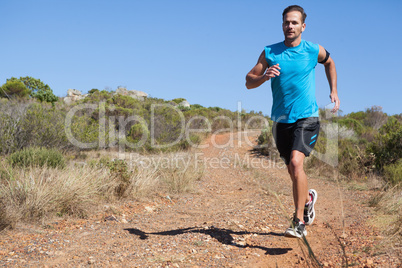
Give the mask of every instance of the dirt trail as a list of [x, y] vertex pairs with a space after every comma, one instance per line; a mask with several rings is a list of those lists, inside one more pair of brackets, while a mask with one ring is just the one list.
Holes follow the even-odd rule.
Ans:
[[[306, 247], [300, 240], [285, 238], [282, 234], [289, 224], [288, 219], [293, 210], [290, 179], [281, 164], [275, 164], [267, 159], [253, 154], [251, 145], [245, 139], [255, 142], [256, 133], [249, 136], [230, 133], [211, 137], [204, 145], [209, 146], [197, 152], [198, 163], [206, 165], [205, 175], [196, 185], [194, 192], [172, 197], [161, 196], [150, 201], [129, 201], [116, 208], [110, 208], [104, 213], [85, 220], [64, 220], [49, 223], [45, 227], [20, 225], [14, 230], [0, 233], [0, 266], [13, 267], [82, 267], [271, 267], [314, 267]], [[316, 207], [317, 216], [313, 225], [308, 227], [307, 240], [319, 263], [326, 267], [339, 267], [346, 264], [358, 267], [398, 267], [400, 263], [397, 257], [381, 250], [382, 236], [367, 223], [373, 212], [364, 203], [369, 193], [362, 191], [340, 190], [332, 179], [309, 178], [309, 187], [318, 190], [318, 200]], [[340, 203], [340, 193], [343, 199], [343, 207]]]

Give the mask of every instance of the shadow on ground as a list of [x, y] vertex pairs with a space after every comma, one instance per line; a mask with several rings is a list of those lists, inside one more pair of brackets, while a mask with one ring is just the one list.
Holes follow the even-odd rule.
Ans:
[[227, 245], [235, 246], [241, 248], [257, 248], [265, 251], [265, 255], [280, 255], [288, 253], [293, 248], [269, 248], [260, 246], [252, 245], [244, 245], [236, 244], [232, 235], [242, 235], [253, 234], [273, 236], [283, 236], [283, 234], [281, 233], [270, 232], [266, 233], [253, 233], [245, 231], [237, 232], [227, 229], [212, 227], [208, 228], [208, 229], [196, 227], [191, 227], [187, 228], [166, 231], [158, 232], [151, 232], [147, 233], [135, 228], [131, 228], [123, 229], [136, 236], [143, 240], [148, 239], [149, 235], [175, 236], [187, 233], [200, 233], [208, 235], [217, 240], [221, 243]]

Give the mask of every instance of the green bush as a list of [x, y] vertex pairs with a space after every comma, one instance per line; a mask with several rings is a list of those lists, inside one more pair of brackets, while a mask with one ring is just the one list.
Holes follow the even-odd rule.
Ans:
[[36, 100], [24, 101], [2, 99], [0, 106], [0, 154], [10, 154], [23, 148], [32, 147], [50, 147], [65, 150], [74, 146], [67, 140], [64, 125], [66, 112], [61, 108], [59, 103], [55, 106], [45, 103], [41, 103]]
[[396, 185], [402, 182], [402, 160], [400, 159], [399, 161], [394, 164], [392, 164], [384, 166], [384, 176], [387, 181], [394, 185]]
[[191, 109], [199, 109], [204, 108], [202, 105], [198, 104], [193, 104], [192, 106], [191, 104]]
[[358, 120], [351, 118], [341, 118], [343, 119], [339, 119], [337, 122], [340, 126], [344, 126], [348, 128], [349, 129], [353, 129], [359, 136], [363, 131], [364, 127], [363, 126]]
[[359, 145], [349, 140], [339, 140], [339, 153], [338, 158], [339, 168], [339, 172], [350, 180], [350, 179], [354, 179], [359, 177], [363, 177], [365, 173], [364, 166], [365, 150], [360, 148]]
[[272, 127], [268, 126], [261, 130], [261, 134], [258, 136], [257, 141], [258, 146], [254, 148], [259, 152], [264, 155], [269, 155], [273, 153], [276, 153], [276, 146], [273, 137], [272, 131]]
[[49, 149], [41, 147], [31, 147], [12, 153], [8, 158], [9, 165], [21, 167], [30, 167], [32, 166], [37, 167], [41, 167], [45, 166], [53, 168], [64, 168], [66, 164], [63, 155], [58, 151], [54, 149]]
[[106, 156], [102, 156], [101, 158], [97, 160], [95, 159], [90, 160], [88, 163], [89, 167], [95, 169], [95, 168], [99, 169], [103, 168], [108, 167], [108, 163], [111, 161], [110, 157]]
[[[99, 134], [104, 135], [106, 140], [104, 141], [107, 142], [108, 140], [108, 135], [107, 126], [105, 132], [100, 133], [99, 121], [86, 114], [79, 115], [78, 113], [72, 118], [71, 125], [72, 126], [68, 126], [71, 133], [72, 137], [70, 137], [71, 142], [75, 143], [75, 141], [86, 144], [91, 148], [97, 148], [99, 145]], [[81, 146], [77, 144], [73, 144], [69, 143], [69, 146]], [[80, 148], [83, 149], [85, 148]]]
[[376, 136], [374, 141], [369, 145], [368, 151], [375, 155], [375, 164], [378, 170], [382, 171], [385, 166], [393, 164], [397, 162], [402, 156], [402, 123], [393, 117], [389, 117], [387, 123], [382, 126], [379, 130], [379, 132]]
[[179, 112], [175, 110], [168, 106], [162, 106], [154, 108], [154, 130], [153, 137], [158, 145], [168, 145], [177, 141], [182, 134], [183, 136], [184, 130], [182, 127], [183, 119], [185, 119], [181, 117]]
[[24, 147], [32, 146], [57, 148], [61, 149], [71, 146], [68, 141], [67, 138], [64, 125], [66, 113], [62, 110], [45, 103], [32, 103], [26, 111], [22, 126], [28, 143]]
[[115, 189], [115, 194], [120, 198], [124, 197], [128, 188], [130, 185], [130, 181], [132, 177], [134, 172], [129, 170], [129, 168], [127, 164], [124, 160], [116, 159], [107, 163], [107, 166], [109, 169], [112, 177], [113, 176], [118, 182], [118, 183]]
[[99, 90], [95, 88], [94, 88], [90, 90], [89, 89], [88, 94], [92, 94], [96, 92], [99, 92]]
[[23, 103], [16, 100], [0, 99], [0, 153], [4, 155], [7, 154], [12, 153], [22, 148], [27, 146], [29, 140], [26, 135], [23, 125], [28, 107], [29, 107], [29, 103]]
[[128, 135], [130, 138], [129, 142], [137, 143], [144, 139], [144, 142], [148, 141], [150, 134], [149, 130], [148, 129], [145, 125], [140, 123], [135, 123], [131, 128], [128, 134]]
[[352, 119], [362, 122], [366, 119], [367, 115], [368, 114], [362, 111], [358, 111], [360, 112], [353, 112], [348, 115], [349, 118]]
[[43, 83], [40, 79], [36, 79], [32, 77], [27, 76], [25, 77], [21, 77], [18, 79], [14, 77], [7, 79], [7, 82], [22, 82], [28, 91], [31, 97], [37, 99], [42, 102], [47, 102], [54, 103], [58, 101], [58, 97], [53, 94], [53, 90], [47, 84]]
[[17, 97], [24, 98], [29, 96], [30, 92], [30, 91], [22, 82], [17, 80], [12, 80], [14, 81], [7, 81], [0, 89], [0, 96], [6, 98], [10, 98]]
[[181, 104], [180, 103], [187, 100], [184, 98], [176, 98], [171, 101], [177, 104]]

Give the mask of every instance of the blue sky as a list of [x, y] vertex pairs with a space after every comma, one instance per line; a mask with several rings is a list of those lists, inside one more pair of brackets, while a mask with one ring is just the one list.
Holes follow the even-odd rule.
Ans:
[[[0, 0], [1, 18], [0, 85], [9, 77], [31, 76], [40, 79], [51, 87], [56, 95], [65, 96], [68, 88], [78, 89], [84, 93], [93, 88], [114, 90], [119, 86], [125, 86], [131, 90], [141, 90], [155, 97], [166, 99], [185, 98], [192, 104], [223, 107], [235, 111], [240, 100], [242, 109], [260, 111], [269, 115], [272, 103], [270, 83], [249, 91], [245, 87], [245, 75], [255, 64], [264, 46], [282, 41], [281, 14], [285, 7], [292, 4], [298, 4], [304, 7], [307, 13], [306, 30], [303, 34], [303, 39], [318, 43], [327, 49], [335, 61], [338, 73], [338, 88], [343, 114], [364, 110], [374, 105], [382, 106], [384, 111], [390, 114], [402, 114], [402, 66], [402, 32], [400, 28], [402, 0], [366, 1], [362, 0], [314, 1], [249, 1], [225, 0], [183, 1], [75, 0]], [[329, 89], [323, 66], [317, 65], [316, 72], [318, 106], [323, 107], [329, 103]]]

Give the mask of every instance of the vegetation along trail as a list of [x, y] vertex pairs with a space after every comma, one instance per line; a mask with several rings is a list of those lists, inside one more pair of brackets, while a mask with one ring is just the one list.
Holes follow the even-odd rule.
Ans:
[[242, 132], [213, 135], [202, 143], [204, 148], [193, 151], [196, 164], [204, 166], [204, 173], [190, 192], [169, 196], [162, 194], [133, 201], [122, 201], [116, 205], [104, 206], [102, 210], [84, 219], [70, 218], [59, 218], [41, 226], [20, 223], [13, 229], [0, 232], [0, 265], [7, 267], [287, 267], [343, 267], [347, 266], [362, 267], [397, 267], [401, 265], [395, 253], [384, 251], [384, 238], [369, 220], [375, 212], [365, 202], [371, 193], [367, 190], [358, 190], [337, 183], [336, 175], [330, 178], [309, 176], [309, 187], [317, 190], [318, 196], [316, 207], [317, 216], [313, 225], [308, 227], [307, 240], [290, 239], [283, 236], [293, 210], [290, 183], [286, 170], [280, 161], [276, 162], [254, 152], [253, 147], [259, 133]]

